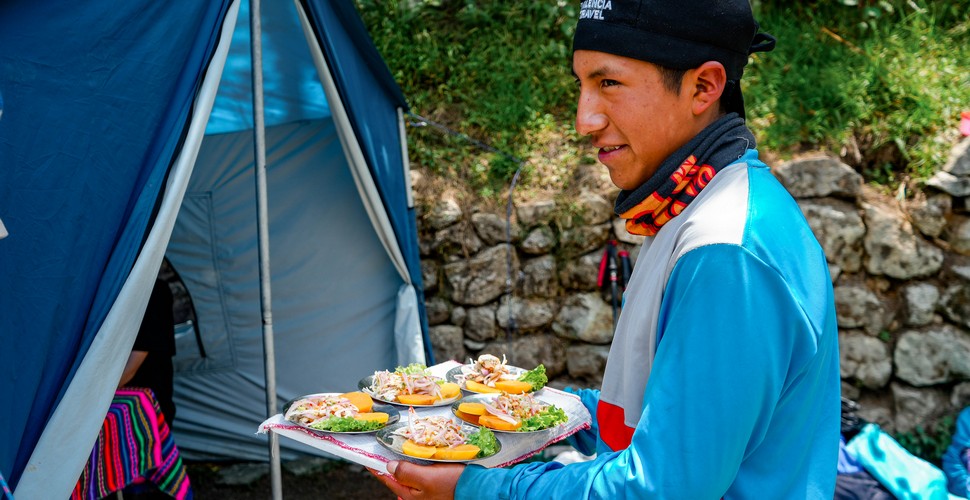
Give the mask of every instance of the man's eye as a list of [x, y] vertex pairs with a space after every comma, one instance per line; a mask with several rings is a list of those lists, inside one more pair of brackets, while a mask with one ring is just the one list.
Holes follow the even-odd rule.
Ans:
[[619, 85], [619, 82], [609, 79], [605, 79], [601, 81], [601, 86], [604, 87], [609, 87], [617, 85]]

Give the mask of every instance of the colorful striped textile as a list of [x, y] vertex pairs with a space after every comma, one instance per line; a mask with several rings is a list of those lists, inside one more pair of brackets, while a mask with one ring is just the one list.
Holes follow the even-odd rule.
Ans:
[[[0, 472], [0, 499], [7, 500], [11, 500], [14, 498], [12, 493], [3, 476]], [[0, 108], [2, 108], [2, 101], [0, 101]]]
[[151, 481], [163, 492], [177, 499], [192, 499], [193, 495], [188, 476], [168, 426], [151, 391], [146, 388], [127, 388], [117, 390], [110, 406], [108, 413], [89, 460], [82, 473], [71, 496], [72, 500], [102, 498], [129, 485]]

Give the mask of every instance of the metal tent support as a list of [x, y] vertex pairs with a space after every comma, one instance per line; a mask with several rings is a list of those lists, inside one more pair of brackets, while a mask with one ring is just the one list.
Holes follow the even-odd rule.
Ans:
[[[258, 253], [260, 285], [260, 299], [262, 323], [266, 389], [267, 417], [277, 414], [277, 403], [275, 357], [272, 316], [267, 197], [265, 129], [263, 97], [262, 53], [261, 39], [260, 0], [250, 0], [250, 17], [254, 130], [258, 244]], [[282, 500], [281, 468], [278, 436], [274, 433], [268, 433], [270, 462], [271, 491], [273, 500]]]

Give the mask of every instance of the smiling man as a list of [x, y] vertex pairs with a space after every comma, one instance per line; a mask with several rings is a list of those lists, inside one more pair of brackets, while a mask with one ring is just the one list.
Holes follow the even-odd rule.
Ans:
[[618, 322], [601, 389], [576, 391], [594, 416], [594, 428], [571, 440], [582, 452], [596, 452], [596, 459], [576, 464], [532, 463], [505, 469], [453, 466], [422, 467], [406, 462], [390, 462], [384, 483], [403, 498], [767, 498], [833, 498], [840, 423], [840, 386], [837, 329], [831, 282], [825, 257], [794, 200], [758, 158], [754, 137], [745, 125], [740, 80], [750, 53], [773, 49], [774, 39], [759, 32], [747, 0], [634, 1], [585, 0], [574, 39], [573, 70], [580, 88], [575, 127], [599, 149], [598, 157], [621, 192], [614, 207], [631, 233], [647, 236], [626, 293], [626, 303]]

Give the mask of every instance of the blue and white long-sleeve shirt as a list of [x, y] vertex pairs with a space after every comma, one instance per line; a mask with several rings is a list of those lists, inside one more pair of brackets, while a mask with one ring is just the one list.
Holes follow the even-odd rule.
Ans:
[[598, 456], [592, 461], [564, 466], [555, 462], [523, 464], [509, 469], [466, 468], [457, 485], [455, 498], [673, 498], [696, 499], [739, 498], [833, 498], [840, 426], [840, 384], [837, 329], [832, 288], [825, 256], [796, 203], [758, 158], [756, 150], [749, 150], [739, 161], [721, 170], [695, 200], [644, 244], [626, 293], [627, 301], [618, 321], [601, 391], [582, 391], [581, 396], [593, 414]]
[[951, 494], [967, 498], [970, 493], [970, 474], [968, 470], [967, 458], [970, 447], [970, 406], [961, 411], [957, 420], [955, 433], [950, 444], [942, 458], [943, 470], [947, 478], [948, 489]]

